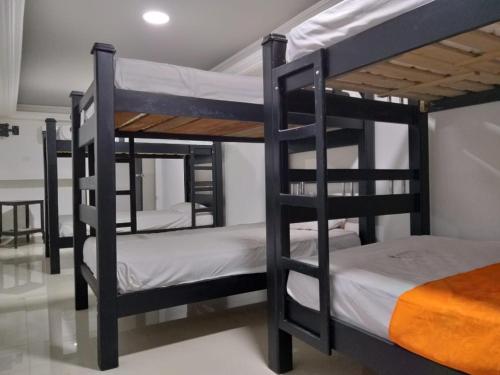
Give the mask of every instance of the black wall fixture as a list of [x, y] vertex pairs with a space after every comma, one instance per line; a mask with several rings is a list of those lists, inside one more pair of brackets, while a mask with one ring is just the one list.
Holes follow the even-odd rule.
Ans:
[[19, 135], [19, 127], [14, 125], [9, 128], [9, 124], [7, 123], [3, 123], [1, 124], [0, 125], [0, 137], [9, 137], [9, 133], [12, 133], [12, 135]]

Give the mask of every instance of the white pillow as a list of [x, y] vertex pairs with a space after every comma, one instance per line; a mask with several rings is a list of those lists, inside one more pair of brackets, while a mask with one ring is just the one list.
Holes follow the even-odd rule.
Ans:
[[[308, 222], [294, 223], [290, 225], [290, 229], [299, 230], [306, 230], [317, 231], [318, 229], [318, 225], [317, 221], [312, 221]], [[339, 228], [343, 228], [346, 220], [344, 219], [333, 219], [328, 221], [328, 230], [336, 229]]]
[[[170, 210], [179, 212], [184, 213], [190, 213], [191, 211], [191, 202], [182, 202], [171, 206], [169, 209]], [[198, 209], [205, 208], [207, 207], [201, 204], [197, 203], [196, 203], [194, 207]]]

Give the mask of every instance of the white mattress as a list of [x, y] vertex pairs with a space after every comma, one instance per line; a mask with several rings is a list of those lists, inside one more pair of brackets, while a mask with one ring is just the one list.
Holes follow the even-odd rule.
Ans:
[[343, 0], [292, 29], [287, 35], [288, 40], [287, 51], [287, 61], [291, 61], [317, 50], [331, 46], [345, 39], [421, 6], [431, 2], [431, 0]]
[[[500, 262], [500, 241], [471, 241], [431, 236], [414, 237], [358, 247], [331, 255], [332, 264], [331, 271], [332, 315], [355, 326], [379, 336], [388, 339], [389, 325], [393, 310], [400, 295], [418, 285]], [[317, 280], [291, 271], [287, 287], [289, 295], [301, 304], [315, 310], [319, 310], [318, 289]], [[317, 265], [317, 260], [309, 257], [306, 261]]]
[[[264, 272], [266, 263], [265, 224], [259, 223], [206, 229], [200, 229], [154, 234], [136, 234], [117, 237], [117, 267], [118, 289], [122, 293], [217, 278], [231, 275]], [[317, 232], [308, 230], [291, 230], [291, 253], [297, 256], [308, 256], [316, 253]], [[358, 234], [334, 228], [330, 233], [332, 250], [360, 245]], [[96, 251], [95, 238], [91, 237], [87, 239], [84, 245], [84, 261], [95, 274], [96, 271]]]
[[[169, 209], [164, 210], [157, 210], [137, 211], [137, 230], [151, 230], [170, 229], [190, 227], [192, 223], [190, 210], [186, 212], [182, 212]], [[61, 215], [59, 218], [59, 232], [61, 237], [69, 237], [73, 236], [73, 215]], [[212, 225], [213, 221], [213, 216], [209, 213], [198, 213], [196, 216], [196, 225], [199, 226]], [[130, 222], [130, 212], [117, 212], [117, 223]], [[117, 228], [117, 232], [126, 232], [130, 231], [130, 228], [127, 227], [123, 228]]]
[[123, 89], [192, 97], [259, 104], [263, 102], [263, 86], [262, 77], [238, 75], [208, 71], [162, 63], [123, 58], [117, 58], [115, 64], [115, 87]]

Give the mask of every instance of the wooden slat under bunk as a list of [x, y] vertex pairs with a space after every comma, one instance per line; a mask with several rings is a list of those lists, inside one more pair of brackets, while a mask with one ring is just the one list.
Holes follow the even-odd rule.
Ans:
[[428, 102], [448, 97], [452, 97], [489, 90], [500, 84], [500, 22], [486, 27], [465, 33], [422, 48], [411, 51], [393, 58], [329, 80], [327, 86], [336, 89], [356, 91], [374, 94], [384, 97], [392, 96], [420, 100]]
[[244, 122], [231, 120], [209, 119], [189, 117], [184, 117], [126, 112], [117, 112], [115, 115], [115, 128], [120, 131], [129, 132], [159, 133], [177, 135], [175, 134], [189, 135], [194, 134], [198, 135], [234, 137], [240, 137], [262, 139], [264, 135], [263, 126], [261, 123], [253, 122]]

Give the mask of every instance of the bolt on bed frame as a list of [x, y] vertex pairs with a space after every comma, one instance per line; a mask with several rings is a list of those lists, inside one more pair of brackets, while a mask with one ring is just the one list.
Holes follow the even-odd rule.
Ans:
[[[224, 226], [223, 190], [222, 181], [222, 153], [220, 143], [209, 145], [174, 144], [162, 143], [135, 143], [134, 137], [128, 137], [128, 143], [121, 139], [115, 143], [116, 162], [128, 164], [129, 180], [129, 189], [116, 191], [116, 195], [123, 196], [129, 196], [130, 212], [130, 222], [117, 224], [117, 228], [130, 228], [131, 233], [143, 233], [152, 231], [137, 229], [137, 211], [142, 211], [142, 165], [141, 160], [145, 158], [161, 159], [184, 158], [184, 179], [185, 201], [192, 203], [193, 210], [197, 203], [205, 205], [213, 212], [213, 225], [198, 226], [192, 219], [191, 226], [186, 228]], [[57, 121], [49, 117], [46, 121], [46, 129], [43, 133], [45, 215], [45, 236], [48, 240], [45, 245], [45, 255], [50, 258], [50, 274], [60, 274], [60, 249], [73, 247], [73, 236], [60, 236], [59, 226], [58, 179], [57, 158], [71, 158], [71, 140], [57, 140]], [[196, 174], [191, 172], [201, 163], [205, 169], [212, 170], [212, 182], [197, 181]], [[179, 230], [185, 228], [173, 228], [167, 230]]]

